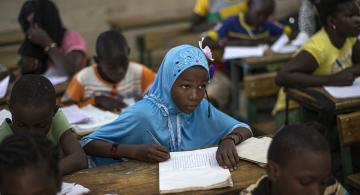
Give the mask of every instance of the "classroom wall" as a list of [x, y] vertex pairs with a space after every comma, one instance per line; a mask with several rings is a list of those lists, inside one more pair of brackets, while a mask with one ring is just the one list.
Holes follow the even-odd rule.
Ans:
[[[178, 14], [179, 7], [184, 7], [190, 9], [191, 11], [195, 0], [100, 0], [54, 0], [60, 11], [64, 23], [66, 27], [80, 32], [85, 38], [88, 44], [89, 50], [91, 54], [94, 54], [96, 37], [102, 31], [109, 29], [106, 20], [109, 16], [129, 17], [134, 16], [139, 16], [150, 17], [155, 14], [158, 15], [174, 15]], [[19, 28], [17, 21], [18, 13], [24, 0], [0, 0], [0, 30]], [[133, 38], [134, 34], [139, 32], [131, 32], [125, 34], [129, 39]], [[134, 42], [135, 41], [129, 40], [131, 46], [135, 47]], [[137, 57], [135, 49], [131, 50], [134, 51], [132, 56]]]

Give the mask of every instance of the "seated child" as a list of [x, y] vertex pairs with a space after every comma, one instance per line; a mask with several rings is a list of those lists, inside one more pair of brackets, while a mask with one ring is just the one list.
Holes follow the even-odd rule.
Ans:
[[95, 59], [97, 63], [80, 71], [80, 72], [73, 77], [62, 100], [63, 104], [74, 103], [80, 106], [84, 106], [90, 104], [109, 111], [118, 110], [127, 106], [123, 101], [127, 99], [136, 99], [141, 98], [152, 82], [155, 77], [155, 73], [147, 67], [134, 62], [129, 62], [129, 52], [130, 50], [125, 39], [121, 33], [115, 30], [112, 30], [101, 33], [99, 36], [96, 43], [96, 50], [97, 56]]
[[193, 16], [191, 22], [191, 31], [196, 32], [201, 32], [207, 29], [215, 24], [220, 21], [231, 16], [236, 15], [240, 12], [246, 11], [247, 7], [247, 0], [197, 0], [193, 10]]
[[[274, 10], [274, 0], [248, 0], [248, 10], [244, 13], [240, 12], [238, 15], [230, 17], [224, 20], [207, 33], [207, 37], [205, 38], [204, 43], [212, 48], [221, 48], [226, 45], [236, 45], [247, 46], [268, 43], [270, 39], [281, 35], [285, 32], [287, 33], [291, 31], [268, 20], [268, 18]], [[217, 71], [212, 82], [208, 87], [208, 94], [213, 103], [220, 106], [218, 107], [222, 110], [226, 108], [230, 100], [231, 82], [226, 74], [228, 67], [223, 65], [222, 69], [225, 72]], [[215, 56], [215, 60], [220, 60], [221, 56]], [[221, 68], [218, 63], [216, 63], [217, 69]]]
[[240, 122], [221, 112], [214, 107], [204, 98], [206, 87], [210, 77], [208, 63], [204, 53], [198, 48], [188, 45], [181, 45], [171, 49], [164, 58], [154, 82], [144, 98], [122, 112], [115, 121], [97, 130], [91, 134], [83, 138], [81, 143], [86, 153], [92, 156], [95, 164], [100, 165], [119, 162], [113, 159], [130, 158], [150, 162], [161, 162], [169, 159], [169, 152], [188, 150], [218, 145], [217, 160], [220, 165], [231, 170], [236, 169], [239, 161], [235, 146], [253, 135], [247, 124]]
[[25, 39], [19, 50], [21, 57], [19, 63], [21, 74], [41, 74], [45, 73], [45, 75], [67, 75], [71, 76], [86, 65], [86, 44], [84, 39], [78, 32], [67, 29], [63, 26], [58, 10], [53, 2], [49, 0], [31, 0], [25, 2], [22, 7], [18, 19], [21, 27], [25, 35]]
[[319, 125], [311, 124], [306, 125], [303, 124], [299, 125], [294, 125], [286, 126], [275, 135], [269, 148], [268, 153], [267, 175], [260, 178], [258, 182], [250, 186], [241, 192], [241, 195], [305, 195], [345, 195], [347, 191], [332, 177], [331, 168], [331, 155], [329, 146], [325, 138], [319, 132]]
[[[279, 71], [276, 79], [277, 83], [282, 86], [295, 88], [304, 87], [314, 87], [327, 85], [330, 86], [340, 86], [351, 85], [356, 77], [360, 75], [360, 66], [352, 66], [360, 62], [360, 43], [356, 38], [360, 33], [360, 19], [359, 10], [354, 0], [328, 0], [326, 1], [320, 1], [319, 12], [323, 28], [308, 40], [303, 46], [298, 54]], [[285, 113], [285, 94], [283, 90], [280, 90], [277, 102], [274, 109], [278, 126], [280, 126], [284, 123]], [[289, 123], [295, 123], [298, 118], [298, 109], [292, 109], [298, 107], [294, 102], [290, 101], [289, 108], [292, 108], [289, 113]]]
[[25, 133], [34, 133], [44, 135], [54, 144], [59, 146], [61, 149], [62, 158], [60, 162], [60, 173], [63, 175], [68, 174], [87, 167], [86, 156], [79, 143], [72, 131], [70, 125], [64, 115], [56, 106], [56, 102], [55, 89], [48, 79], [40, 75], [23, 75], [14, 85], [11, 94], [9, 104], [9, 108], [12, 115], [12, 120], [7, 119], [0, 125], [0, 143], [7, 137], [12, 134]]
[[58, 164], [59, 162], [59, 153], [58, 148], [54, 146], [52, 142], [48, 140], [45, 136], [33, 134], [14, 134], [16, 135], [11, 135], [4, 139], [0, 144], [0, 194], [5, 195], [11, 194], [14, 195], [22, 195], [26, 194], [30, 195], [37, 194], [55, 195], [60, 191], [62, 180]]

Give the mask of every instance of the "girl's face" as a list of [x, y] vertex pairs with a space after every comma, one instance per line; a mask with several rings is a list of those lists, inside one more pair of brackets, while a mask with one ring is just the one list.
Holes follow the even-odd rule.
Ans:
[[196, 66], [190, 68], [182, 73], [176, 80], [172, 87], [171, 92], [173, 101], [176, 105], [182, 112], [189, 113], [193, 112], [201, 101], [204, 96], [207, 83], [208, 83], [208, 74], [205, 69], [201, 67]]
[[351, 2], [343, 3], [339, 5], [337, 10], [338, 10], [334, 17], [332, 19], [332, 24], [336, 27], [336, 31], [342, 35], [346, 37], [354, 37], [359, 35], [360, 33], [360, 12], [359, 7], [357, 3], [354, 3], [357, 1], [353, 1]]
[[58, 191], [57, 182], [55, 178], [47, 174], [45, 169], [36, 169], [28, 167], [23, 170], [19, 170], [14, 172], [8, 173], [3, 173], [3, 182], [0, 186], [0, 193], [3, 195], [55, 195]]

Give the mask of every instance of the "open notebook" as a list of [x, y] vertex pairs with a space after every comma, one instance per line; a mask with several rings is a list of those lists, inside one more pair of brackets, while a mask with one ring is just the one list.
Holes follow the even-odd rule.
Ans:
[[[216, 158], [217, 147], [213, 147], [211, 148], [180, 152], [170, 152], [170, 160], [159, 163], [159, 189], [160, 193], [171, 193], [195, 190], [202, 190], [232, 186], [233, 184], [230, 173], [228, 169], [224, 169], [218, 165]], [[236, 148], [240, 158], [254, 162], [261, 166], [267, 165], [267, 151], [271, 141], [271, 138], [267, 137], [262, 138], [250, 138], [238, 145]]]

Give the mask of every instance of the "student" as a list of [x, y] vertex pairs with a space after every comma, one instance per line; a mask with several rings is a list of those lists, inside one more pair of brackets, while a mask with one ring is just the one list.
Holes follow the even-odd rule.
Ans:
[[[315, 87], [327, 85], [330, 86], [340, 86], [351, 85], [356, 77], [360, 75], [360, 66], [352, 66], [360, 62], [360, 44], [356, 37], [360, 32], [360, 19], [359, 10], [354, 0], [328, 0], [324, 1], [320, 1], [320, 18], [324, 27], [305, 43], [298, 54], [279, 71], [275, 81], [282, 86], [295, 88], [304, 87]], [[278, 126], [280, 126], [284, 123], [285, 113], [285, 94], [283, 90], [280, 90], [277, 102], [274, 109]], [[289, 122], [293, 123], [297, 121], [299, 117], [299, 111], [296, 104], [290, 100], [289, 108], [291, 108], [289, 115]]]
[[[245, 46], [262, 44], [270, 42], [271, 37], [275, 37], [279, 36], [285, 32], [288, 33], [291, 31], [287, 28], [285, 29], [278, 25], [268, 20], [268, 18], [274, 10], [274, 0], [248, 0], [248, 10], [244, 13], [239, 13], [238, 15], [230, 17], [224, 20], [207, 33], [207, 37], [205, 38], [204, 43], [212, 48], [221, 48], [227, 45], [236, 45]], [[219, 106], [222, 111], [227, 107], [230, 99], [231, 82], [226, 74], [230, 71], [228, 66], [218, 66], [222, 63], [216, 63], [217, 69], [222, 68], [222, 71], [217, 71], [212, 82], [208, 87], [209, 97], [214, 104]]]
[[240, 12], [244, 12], [247, 8], [247, 0], [197, 0], [193, 10], [193, 15], [191, 23], [191, 31], [200, 32], [206, 30], [213, 25], [222, 20], [231, 16], [236, 15]]
[[75, 75], [70, 83], [66, 92], [62, 100], [63, 103], [74, 103], [80, 106], [91, 104], [106, 110], [118, 110], [126, 106], [123, 100], [126, 99], [137, 99], [141, 97], [151, 84], [155, 77], [155, 73], [147, 67], [134, 62], [129, 62], [129, 52], [130, 50], [125, 39], [121, 33], [117, 31], [112, 30], [101, 33], [96, 42], [96, 48], [97, 56], [94, 60], [98, 63], [90, 67], [85, 68]]
[[316, 195], [342, 195], [347, 194], [344, 188], [332, 177], [331, 170], [331, 155], [328, 143], [324, 137], [319, 132], [322, 128], [318, 125], [314, 124], [293, 125], [287, 126], [280, 130], [274, 137], [269, 147], [268, 154], [267, 175], [260, 178], [258, 182], [250, 186], [241, 192], [241, 195], [266, 195], [270, 194], [283, 195], [303, 195], [307, 194]]
[[27, 134], [18, 134], [14, 135], [11, 135], [4, 139], [0, 144], [0, 194], [5, 195], [11, 194], [12, 195], [33, 195], [37, 194], [55, 195], [60, 191], [62, 180], [58, 164], [59, 162], [59, 152], [57, 147], [50, 141], [43, 136], [34, 134], [33, 135]]
[[219, 111], [208, 102], [204, 97], [206, 85], [209, 80], [209, 69], [206, 57], [200, 49], [189, 45], [182, 45], [173, 48], [167, 53], [159, 69], [156, 79], [144, 98], [125, 110], [115, 121], [97, 130], [91, 134], [83, 138], [81, 143], [86, 153], [92, 156], [96, 165], [102, 165], [117, 162], [113, 159], [130, 158], [150, 162], [161, 162], [169, 159], [169, 152], [197, 149], [219, 144], [217, 155], [218, 164], [231, 170], [236, 169], [239, 159], [235, 146], [253, 135], [248, 125], [242, 123]]
[[63, 26], [59, 13], [53, 1], [47, 0], [27, 0], [21, 9], [18, 20], [22, 29], [25, 34], [25, 39], [19, 50], [21, 57], [19, 63], [21, 74], [29, 74], [33, 73], [37, 74], [58, 75], [72, 75], [86, 65], [86, 45], [84, 39], [78, 32], [67, 29]]
[[55, 89], [48, 79], [40, 75], [23, 75], [14, 85], [11, 94], [9, 104], [9, 108], [12, 115], [12, 120], [7, 119], [0, 125], [0, 142], [2, 141], [11, 134], [26, 133], [34, 133], [44, 135], [51, 140], [53, 144], [58, 145], [61, 149], [62, 158], [60, 162], [60, 171], [62, 175], [68, 174], [81, 169], [86, 168], [87, 164], [86, 157], [78, 141], [73, 134], [71, 127], [64, 115], [56, 106], [56, 102]]

